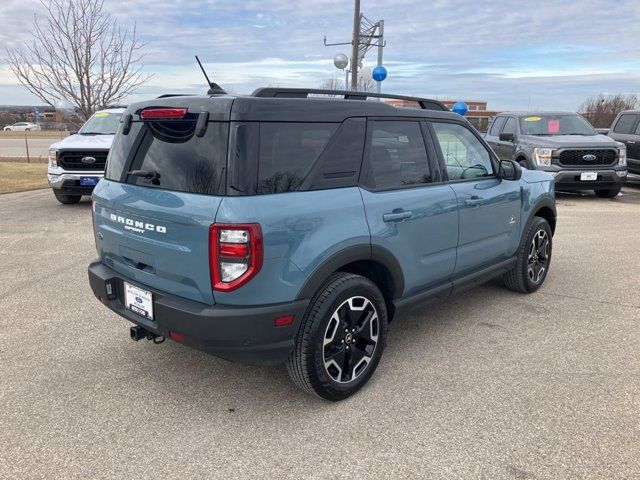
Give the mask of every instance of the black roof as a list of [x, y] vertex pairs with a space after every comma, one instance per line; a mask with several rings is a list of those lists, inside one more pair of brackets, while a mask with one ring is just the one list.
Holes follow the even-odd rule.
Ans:
[[[222, 94], [200, 96], [178, 95], [164, 95], [158, 98], [137, 103], [130, 106], [127, 112], [133, 114], [143, 108], [152, 107], [187, 107], [191, 113], [208, 112], [210, 121], [280, 121], [291, 122], [304, 121], [327, 122], [341, 122], [350, 117], [363, 116], [394, 117], [424, 117], [461, 120], [461, 117], [447, 109], [442, 103], [435, 100], [395, 95], [358, 92], [304, 89], [264, 88], [256, 90], [252, 95], [241, 96]], [[366, 99], [371, 97], [380, 99], [389, 98], [416, 102], [421, 108], [413, 108], [397, 107], [382, 101]], [[338, 94], [343, 98], [335, 98]]]

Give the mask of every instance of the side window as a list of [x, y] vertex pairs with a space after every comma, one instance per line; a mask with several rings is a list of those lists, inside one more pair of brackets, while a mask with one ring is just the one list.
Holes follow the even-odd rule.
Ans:
[[371, 133], [369, 139], [369, 154], [363, 166], [362, 176], [364, 184], [372, 189], [383, 190], [423, 184], [431, 182], [431, 175], [428, 163], [427, 152], [419, 121], [372, 121], [370, 125]]
[[613, 130], [615, 133], [628, 134], [632, 132], [635, 122], [637, 118], [637, 115], [631, 114], [622, 114], [618, 120]]
[[515, 135], [516, 131], [516, 122], [514, 118], [509, 116], [505, 123], [502, 133], [510, 133]]
[[640, 123], [638, 123], [638, 125], [635, 130], [634, 135], [640, 135]]
[[462, 180], [492, 176], [494, 172], [489, 151], [485, 147], [471, 131], [460, 124], [446, 123], [432, 123], [444, 159], [450, 180]]
[[505, 117], [496, 117], [493, 122], [489, 133], [492, 136], [498, 136], [501, 128], [505, 121]]
[[340, 124], [332, 123], [260, 123], [260, 129], [259, 160], [257, 194], [264, 194], [288, 192], [297, 190], [316, 160], [320, 155], [337, 129]]

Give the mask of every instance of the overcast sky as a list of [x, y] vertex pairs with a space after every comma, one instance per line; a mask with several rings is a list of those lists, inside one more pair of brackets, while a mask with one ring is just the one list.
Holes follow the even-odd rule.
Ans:
[[[601, 93], [640, 93], [640, 0], [521, 1], [419, 0], [362, 0], [362, 12], [372, 20], [384, 19], [387, 44], [384, 55], [389, 77], [383, 84], [383, 91], [458, 100], [485, 100], [495, 109], [575, 109], [588, 96]], [[146, 71], [154, 74], [153, 79], [135, 93], [134, 100], [165, 93], [202, 93], [206, 88], [192, 56], [198, 53], [214, 80], [237, 93], [249, 93], [256, 87], [269, 85], [318, 87], [326, 77], [343, 77], [332, 63], [333, 56], [341, 51], [349, 55], [349, 47], [323, 47], [323, 35], [333, 42], [349, 40], [353, 15], [353, 2], [349, 0], [246, 0], [242, 1], [196, 0], [106, 0], [106, 6], [123, 26], [132, 26], [135, 20], [141, 37], [148, 42], [144, 63]], [[1, 0], [0, 5], [0, 50], [27, 42], [33, 14], [42, 10], [36, 0]], [[20, 86], [8, 69], [0, 56], [0, 104], [26, 104], [41, 103]], [[375, 64], [375, 52], [371, 51], [364, 63]]]

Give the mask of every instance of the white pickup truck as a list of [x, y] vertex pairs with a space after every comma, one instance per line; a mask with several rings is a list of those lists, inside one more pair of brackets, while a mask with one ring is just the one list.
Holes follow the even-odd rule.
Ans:
[[98, 111], [85, 123], [79, 131], [50, 146], [47, 178], [56, 198], [60, 203], [67, 204], [78, 203], [83, 195], [90, 195], [98, 181], [103, 177], [107, 157], [121, 118], [124, 108], [112, 108]]

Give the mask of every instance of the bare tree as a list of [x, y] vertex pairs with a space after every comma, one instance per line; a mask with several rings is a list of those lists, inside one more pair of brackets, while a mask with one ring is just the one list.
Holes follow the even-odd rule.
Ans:
[[633, 94], [626, 95], [622, 94], [606, 95], [599, 95], [590, 97], [579, 106], [578, 111], [584, 115], [595, 128], [606, 128], [610, 127], [617, 114], [622, 111], [636, 108], [639, 103], [639, 99], [637, 95]]
[[320, 88], [326, 90], [344, 90], [344, 83], [335, 77], [332, 77], [325, 80], [321, 83]]
[[103, 10], [104, 0], [40, 0], [47, 13], [44, 19], [34, 14], [32, 38], [24, 50], [16, 48], [7, 49], [7, 63], [20, 82], [32, 93], [54, 108], [57, 101], [67, 101], [72, 103], [85, 120], [92, 115], [96, 109], [119, 102], [138, 86], [146, 82], [151, 77], [142, 73], [140, 63], [144, 56], [141, 51], [145, 44], [137, 39], [135, 23], [132, 32], [119, 26], [109, 13]]
[[358, 91], [371, 93], [376, 92], [377, 88], [376, 82], [371, 78], [365, 78], [361, 76], [358, 80]]

